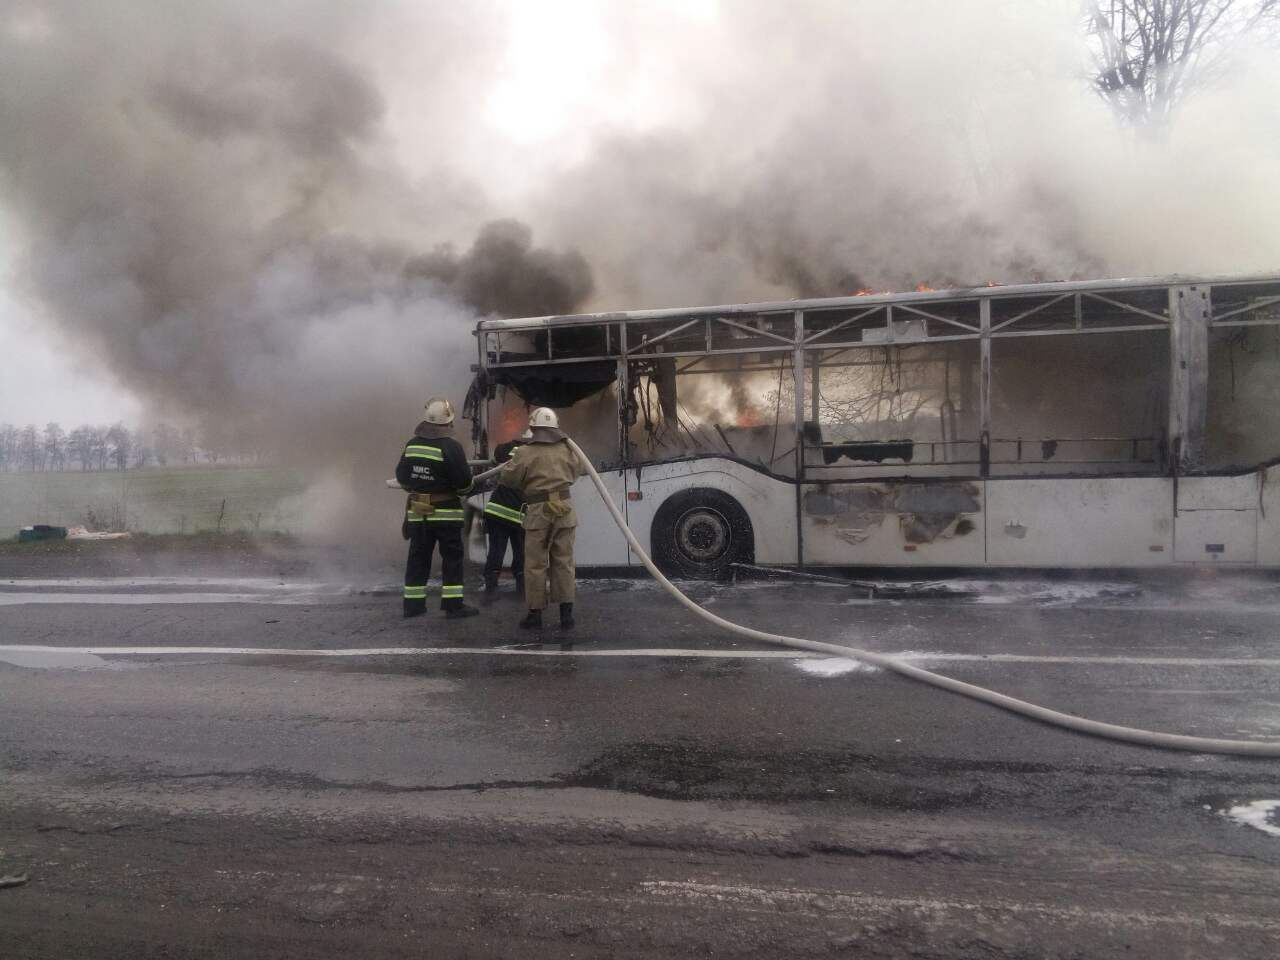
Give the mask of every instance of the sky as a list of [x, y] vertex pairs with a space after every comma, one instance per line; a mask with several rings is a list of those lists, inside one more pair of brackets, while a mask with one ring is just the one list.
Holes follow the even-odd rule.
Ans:
[[23, 297], [10, 225], [0, 216], [0, 364], [0, 423], [37, 424], [41, 426], [53, 420], [62, 424], [138, 422], [143, 413], [143, 404], [104, 367], [69, 346], [48, 321], [40, 304]]

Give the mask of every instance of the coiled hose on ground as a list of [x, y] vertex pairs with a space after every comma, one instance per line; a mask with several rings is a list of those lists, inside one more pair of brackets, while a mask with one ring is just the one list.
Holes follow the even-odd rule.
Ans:
[[632, 531], [588, 457], [573, 440], [568, 439], [569, 445], [581, 461], [613, 519], [651, 576], [675, 599], [696, 615], [716, 626], [741, 636], [775, 645], [859, 660], [905, 676], [917, 681], [977, 700], [1051, 725], [1095, 736], [1144, 746], [1193, 752], [1258, 757], [1280, 757], [1280, 743], [1211, 738], [1157, 732], [1092, 720], [1057, 711], [917, 667], [893, 657], [861, 649], [762, 631], [736, 624], [705, 609], [684, 594], [659, 570]]

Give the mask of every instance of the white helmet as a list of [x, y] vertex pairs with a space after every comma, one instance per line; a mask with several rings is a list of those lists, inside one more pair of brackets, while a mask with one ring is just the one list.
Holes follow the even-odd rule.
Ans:
[[533, 410], [529, 418], [529, 425], [530, 429], [543, 428], [559, 429], [558, 415], [551, 409], [546, 407], [540, 407]]
[[442, 426], [451, 425], [454, 421], [455, 417], [453, 409], [450, 403], [447, 399], [439, 397], [432, 397], [426, 402], [424, 421], [430, 424]]
[[533, 437], [532, 429], [527, 428], [520, 434], [519, 439], [525, 441], [531, 440]]

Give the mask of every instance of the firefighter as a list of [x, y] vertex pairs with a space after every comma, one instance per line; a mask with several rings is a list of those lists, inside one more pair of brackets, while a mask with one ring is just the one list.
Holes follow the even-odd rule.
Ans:
[[540, 628], [548, 594], [547, 585], [550, 578], [550, 601], [559, 605], [561, 629], [574, 627], [573, 611], [575, 583], [573, 551], [577, 520], [569, 494], [571, 485], [583, 472], [580, 462], [565, 440], [554, 411], [544, 407], [535, 409], [530, 416], [531, 440], [517, 450], [499, 475], [499, 483], [512, 489], [522, 497], [526, 505], [523, 523], [525, 534], [525, 596], [528, 613], [519, 625], [524, 628]]
[[[519, 494], [509, 487], [498, 484], [485, 508], [485, 525], [488, 536], [488, 551], [484, 570], [486, 595], [496, 592], [502, 564], [509, 541], [512, 555], [511, 567], [517, 592], [524, 593], [524, 504]], [[532, 432], [527, 428], [519, 438], [499, 445], [495, 448], [494, 459], [499, 465], [508, 462], [515, 450], [532, 439]]]
[[409, 493], [402, 533], [409, 544], [404, 583], [404, 614], [405, 618], [423, 615], [426, 610], [426, 589], [434, 550], [438, 545], [442, 566], [441, 608], [450, 619], [474, 616], [480, 611], [465, 604], [463, 598], [463, 507], [461, 499], [472, 487], [471, 471], [463, 448], [452, 436], [454, 413], [448, 399], [431, 398], [425, 406], [424, 418], [404, 448], [395, 473], [396, 479]]

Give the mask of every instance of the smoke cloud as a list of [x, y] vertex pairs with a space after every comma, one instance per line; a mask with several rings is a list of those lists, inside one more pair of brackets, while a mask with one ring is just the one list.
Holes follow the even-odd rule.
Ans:
[[1069, 0], [840, 3], [590, 4], [572, 14], [548, 6], [543, 43], [580, 36], [579, 46], [534, 51], [546, 70], [573, 65], [560, 89], [528, 94], [531, 114], [559, 96], [572, 115], [533, 146], [492, 123], [490, 108], [510, 93], [519, 3], [436, 5], [295, 0], [271, 4], [0, 0], [0, 196], [24, 251], [15, 281], [79, 354], [96, 356], [165, 417], [184, 416], [255, 439], [263, 448], [315, 469], [381, 477], [427, 392], [462, 398], [475, 348], [468, 331], [477, 317], [733, 301], [901, 288], [1094, 276], [1258, 271], [1280, 266], [1280, 198], [1270, 182], [1280, 150], [1277, 67], [1259, 52], [1240, 51], [1239, 69], [1192, 101], [1167, 138], [1141, 138], [1122, 128], [1088, 90], [1079, 6]]
[[1240, 49], [1230, 78], [1201, 88], [1166, 137], [1152, 138], [1122, 127], [1088, 87], [1086, 51], [1078, 3], [1043, 0], [954, 4], [914, 1], [856, 4], [816, 1], [803, 4], [734, 3], [715, 23], [663, 44], [662, 57], [674, 59], [689, 120], [639, 135], [612, 134], [558, 183], [540, 217], [591, 252], [604, 296], [629, 305], [848, 294], [863, 288], [890, 290], [1110, 276], [1258, 271], [1280, 266], [1279, 199], [1266, 186], [1267, 170], [1280, 156], [1280, 121], [1270, 105], [1280, 89], [1280, 72], [1262, 50]]

